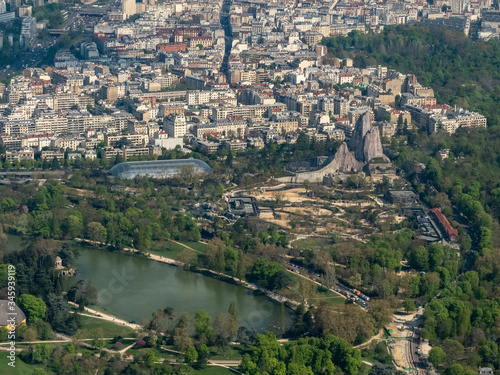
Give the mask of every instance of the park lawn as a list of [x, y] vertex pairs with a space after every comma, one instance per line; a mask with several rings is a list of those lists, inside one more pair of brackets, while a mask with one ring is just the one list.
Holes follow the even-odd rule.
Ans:
[[211, 351], [209, 359], [216, 360], [239, 360], [241, 359], [243, 355], [242, 351], [239, 347], [233, 346], [231, 346], [220, 352], [218, 351]]
[[322, 296], [315, 298], [311, 298], [311, 299], [314, 303], [318, 303], [318, 304], [324, 301], [328, 303], [330, 305], [341, 305], [345, 304], [346, 299], [336, 295], [334, 296], [327, 295], [329, 296]]
[[135, 337], [136, 335], [135, 331], [128, 327], [117, 324], [101, 319], [84, 316], [80, 316], [81, 329], [89, 332], [89, 339], [90, 337], [90, 331], [101, 327], [104, 332], [104, 336], [109, 338], [114, 337], [119, 335], [123, 337]]
[[[166, 247], [180, 252], [187, 249], [188, 250], [190, 250], [180, 244], [173, 242], [169, 240], [170, 241], [167, 241], [165, 245]], [[187, 245], [185, 246], [190, 246], [186, 244], [188, 243], [184, 243]], [[180, 242], [179, 240], [178, 242]]]
[[[175, 260], [180, 253], [185, 250], [189, 250], [179, 244], [175, 243], [171, 241], [160, 241], [158, 242], [154, 242], [149, 252], [153, 254], [161, 256]], [[198, 244], [196, 243], [186, 242], [186, 246], [191, 246], [187, 244]], [[204, 246], [204, 244], [199, 244]]]
[[[0, 374], [5, 375], [31, 375], [37, 366], [30, 365], [25, 363], [16, 355], [16, 361], [15, 363], [16, 367], [14, 368], [8, 365], [10, 361], [6, 358], [7, 354], [6, 352], [2, 351], [0, 357]], [[37, 367], [42, 368], [41, 365]]]
[[[204, 243], [200, 242], [182, 241], [176, 241], [182, 243], [184, 243], [183, 244], [192, 248], [202, 253], [204, 253], [206, 250], [207, 245]], [[171, 244], [175, 245], [174, 243]]]
[[233, 375], [236, 373], [225, 368], [217, 366], [206, 366], [205, 368], [200, 370], [192, 369], [189, 374], [200, 375]]

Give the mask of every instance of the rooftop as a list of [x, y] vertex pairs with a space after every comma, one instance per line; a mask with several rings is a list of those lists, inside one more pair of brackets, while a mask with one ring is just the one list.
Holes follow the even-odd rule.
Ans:
[[212, 169], [204, 162], [198, 159], [179, 159], [177, 160], [165, 160], [149, 161], [127, 162], [118, 164], [111, 168], [110, 172], [116, 177], [121, 178], [126, 178], [130, 179], [136, 176], [149, 176], [157, 178], [169, 178], [181, 173], [184, 169], [186, 172], [199, 174], [202, 173], [211, 173]]

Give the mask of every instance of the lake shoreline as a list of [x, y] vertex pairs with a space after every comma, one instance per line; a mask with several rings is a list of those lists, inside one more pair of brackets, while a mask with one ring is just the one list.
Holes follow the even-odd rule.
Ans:
[[[131, 248], [119, 249], [115, 249], [107, 244], [103, 243], [96, 243], [92, 241], [84, 239], [75, 239], [71, 240], [60, 240], [60, 242], [72, 246], [76, 246], [82, 249], [95, 250], [104, 254], [119, 254], [132, 256], [139, 258], [156, 261], [157, 264], [161, 263], [172, 266], [181, 271], [192, 271], [186, 274], [200, 275], [219, 282], [237, 287], [243, 287], [253, 293], [245, 293], [253, 298], [263, 298], [275, 304], [277, 311], [278, 307], [277, 304], [283, 303], [286, 307], [288, 318], [293, 320], [296, 314], [295, 309], [299, 303], [278, 294], [259, 288], [255, 285], [250, 283], [225, 274], [221, 274], [205, 268], [191, 267], [186, 267], [185, 264], [174, 259], [151, 253], [143, 253]], [[118, 312], [115, 307], [109, 309], [109, 305], [99, 303], [96, 308], [130, 322], [139, 323], [142, 319], [137, 319]], [[76, 261], [73, 267], [76, 268], [76, 274], [71, 277], [66, 278], [68, 284], [79, 277], [84, 278], [88, 278], [88, 272], [94, 270], [94, 266], [89, 266], [83, 269], [83, 276]], [[18, 234], [9, 233], [9, 243], [15, 246], [9, 250], [14, 251], [21, 248], [25, 238]], [[253, 316], [257, 313], [269, 314], [269, 307], [261, 306], [257, 303], [252, 303], [255, 309]], [[221, 288], [213, 285], [211, 290], [217, 292]], [[207, 307], [215, 304], [219, 303], [213, 300]], [[94, 276], [88, 280], [93, 281]]]
[[98, 243], [97, 246], [91, 244], [96, 242], [87, 239], [75, 238], [74, 240], [79, 243], [82, 243], [95, 249], [103, 250], [114, 253], [120, 253], [127, 254], [163, 263], [180, 268], [186, 271], [195, 273], [237, 286], [243, 287], [254, 292], [259, 292], [263, 295], [279, 303], [284, 303], [286, 307], [295, 313], [293, 306], [298, 307], [300, 303], [278, 294], [258, 287], [255, 285], [226, 274], [218, 273], [212, 270], [193, 266], [185, 267], [186, 264], [170, 258], [150, 253], [144, 253], [132, 248], [114, 249], [108, 244], [102, 243]]

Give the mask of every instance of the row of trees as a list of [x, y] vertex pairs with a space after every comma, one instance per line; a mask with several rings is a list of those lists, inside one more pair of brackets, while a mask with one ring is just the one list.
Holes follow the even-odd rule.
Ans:
[[237, 315], [236, 306], [233, 302], [229, 307], [227, 313], [218, 314], [213, 321], [210, 315], [204, 310], [200, 310], [193, 316], [188, 313], [184, 313], [177, 315], [173, 309], [168, 307], [164, 309], [153, 312], [151, 320], [144, 325], [144, 330], [149, 333], [143, 338], [146, 347], [156, 348], [166, 344], [173, 345], [175, 349], [181, 352], [187, 352], [191, 347], [196, 348], [199, 354], [199, 348], [206, 345], [216, 347], [223, 351], [228, 346], [229, 342], [237, 337], [244, 338], [246, 330], [244, 327], [239, 330]]
[[245, 355], [242, 360], [241, 369], [244, 373], [249, 375], [270, 374], [282, 375], [289, 374], [308, 374], [312, 375], [327, 374], [332, 375], [337, 372], [337, 368], [347, 374], [357, 374], [361, 366], [361, 353], [344, 340], [328, 334], [323, 338], [305, 338], [294, 341], [281, 346], [272, 333], [258, 335], [256, 344], [251, 348], [250, 353]]

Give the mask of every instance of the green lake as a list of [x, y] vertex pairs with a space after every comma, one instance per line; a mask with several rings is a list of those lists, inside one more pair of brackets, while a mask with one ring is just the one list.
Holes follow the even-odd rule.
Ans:
[[[256, 295], [246, 288], [221, 281], [210, 277], [180, 269], [174, 266], [119, 252], [109, 252], [105, 250], [82, 247], [75, 265], [79, 273], [68, 281], [72, 283], [81, 280], [89, 281], [97, 290], [99, 306], [112, 314], [129, 321], [140, 323], [151, 318], [152, 311], [172, 307], [177, 315], [184, 312], [193, 314], [199, 310], [205, 310], [213, 317], [220, 313], [225, 313], [233, 301], [236, 305], [239, 325], [262, 332], [278, 325], [280, 314], [280, 304], [262, 295]], [[291, 318], [289, 310], [287, 310], [287, 323], [290, 324]]]

